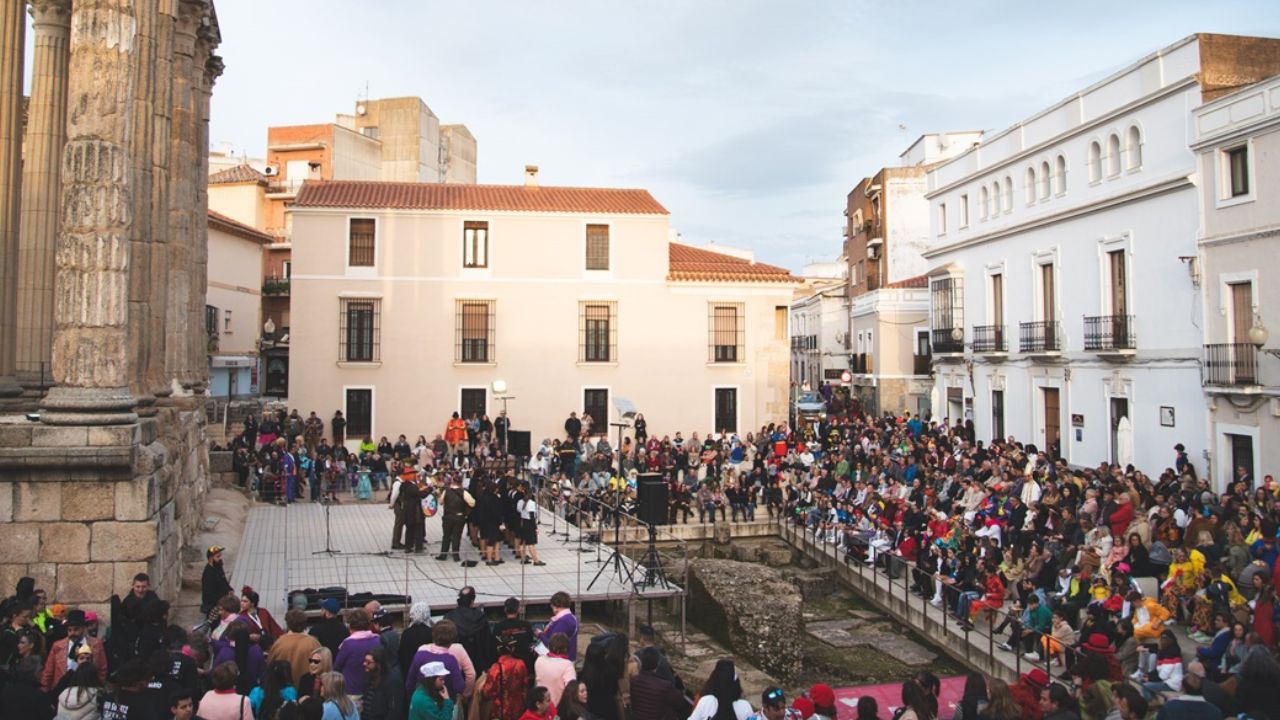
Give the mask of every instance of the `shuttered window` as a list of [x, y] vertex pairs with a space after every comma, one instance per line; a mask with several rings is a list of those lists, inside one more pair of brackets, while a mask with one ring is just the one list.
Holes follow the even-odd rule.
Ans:
[[743, 303], [711, 303], [709, 307], [709, 361], [717, 363], [733, 363], [745, 361], [745, 323]]
[[373, 267], [375, 263], [375, 246], [376, 224], [374, 219], [351, 219], [349, 233], [349, 252], [348, 265], [352, 267]]
[[488, 222], [468, 221], [464, 223], [463, 245], [463, 267], [468, 268], [488, 268]]
[[609, 225], [588, 225], [586, 229], [586, 270], [610, 270], [609, 243]]
[[582, 301], [580, 305], [579, 317], [580, 323], [580, 343], [579, 362], [616, 362], [617, 303], [610, 301]]
[[487, 363], [494, 362], [494, 320], [495, 302], [491, 300], [456, 300], [456, 327], [457, 337], [455, 361], [465, 363]]
[[340, 360], [346, 362], [380, 362], [380, 299], [360, 299], [342, 298], [340, 302], [339, 334], [340, 344]]

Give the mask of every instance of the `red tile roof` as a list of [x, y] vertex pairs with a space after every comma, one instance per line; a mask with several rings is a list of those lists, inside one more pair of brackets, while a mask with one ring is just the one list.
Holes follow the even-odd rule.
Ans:
[[886, 284], [881, 288], [885, 289], [918, 288], [928, 288], [928, 275], [921, 275]]
[[212, 174], [208, 178], [208, 184], [226, 184], [250, 182], [267, 183], [266, 177], [261, 173], [247, 164], [242, 164], [237, 166], [225, 169]]
[[333, 180], [305, 182], [294, 203], [293, 207], [496, 211], [607, 214], [650, 214], [665, 215], [669, 212], [644, 189], [583, 188], [511, 185], [475, 185]]
[[754, 262], [735, 256], [677, 243], [669, 243], [669, 280], [676, 281], [766, 282], [801, 283], [801, 279], [794, 276], [785, 268]]
[[208, 210], [208, 223], [210, 228], [214, 228], [240, 237], [265, 243], [275, 242], [273, 236], [213, 210]]

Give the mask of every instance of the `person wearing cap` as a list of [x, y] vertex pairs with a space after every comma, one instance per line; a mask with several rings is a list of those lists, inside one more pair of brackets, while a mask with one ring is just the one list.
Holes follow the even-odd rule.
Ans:
[[813, 716], [815, 711], [813, 701], [807, 697], [802, 695], [793, 701], [791, 709], [800, 720], [808, 720]]
[[67, 637], [52, 643], [40, 677], [40, 687], [45, 692], [50, 692], [56, 687], [65, 674], [75, 669], [82, 659], [79, 655], [87, 648], [97, 671], [100, 682], [105, 682], [107, 675], [107, 659], [102, 641], [87, 634], [87, 617], [84, 611], [78, 608], [68, 611], [65, 623]]
[[217, 605], [219, 600], [234, 591], [227, 578], [223, 564], [223, 556], [224, 548], [217, 545], [211, 545], [206, 552], [207, 561], [203, 571], [201, 585], [201, 614], [208, 615]]
[[[750, 720], [804, 720], [809, 716], [802, 716], [801, 710], [793, 707], [787, 707], [784, 691], [780, 687], [772, 686], [764, 690], [761, 697], [761, 708], [759, 712], [751, 716]], [[809, 704], [809, 715], [813, 715], [812, 702], [807, 698], [800, 698]]]
[[1044, 669], [1034, 668], [1028, 672], [1022, 673], [1017, 683], [1010, 686], [1010, 693], [1021, 708], [1023, 720], [1030, 718], [1039, 718], [1043, 715], [1040, 704], [1041, 692], [1050, 685], [1050, 677]]
[[451, 672], [440, 662], [428, 662], [419, 668], [409, 706], [408, 720], [452, 720], [455, 702], [453, 695], [446, 681]]
[[322, 612], [322, 619], [310, 628], [310, 634], [314, 637], [336, 657], [342, 642], [348, 637], [349, 633], [339, 614], [340, 610], [340, 605], [336, 598], [324, 598], [320, 603], [320, 608]]
[[830, 686], [823, 683], [819, 683], [812, 686], [808, 694], [814, 705], [814, 717], [820, 720], [835, 720], [837, 715], [834, 692]]

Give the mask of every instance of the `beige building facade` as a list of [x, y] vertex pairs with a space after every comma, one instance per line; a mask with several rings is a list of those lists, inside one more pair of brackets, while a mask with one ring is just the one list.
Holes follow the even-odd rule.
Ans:
[[1224, 488], [1242, 473], [1251, 477], [1256, 488], [1267, 474], [1274, 474], [1280, 465], [1280, 334], [1280, 271], [1272, 262], [1280, 251], [1280, 122], [1280, 76], [1276, 76], [1203, 105], [1194, 114], [1193, 149], [1197, 154], [1202, 222], [1197, 273], [1203, 296], [1205, 343], [1202, 376], [1209, 414], [1209, 468], [1217, 488]]
[[214, 397], [232, 397], [254, 395], [258, 388], [258, 344], [262, 307], [261, 265], [264, 245], [271, 243], [272, 237], [250, 226], [210, 210], [208, 241], [209, 251], [208, 284], [205, 312], [205, 329], [207, 333], [210, 369], [209, 394]]
[[788, 363], [787, 307], [797, 280], [785, 270], [742, 257], [671, 242], [668, 212], [645, 191], [539, 187], [532, 167], [523, 186], [477, 186], [346, 182], [307, 183], [293, 206], [294, 250], [290, 405], [325, 416], [343, 410], [351, 438], [441, 433], [451, 413], [498, 415], [504, 402], [491, 391], [495, 379], [506, 383], [513, 429], [532, 431], [534, 440], [560, 437], [570, 411], [591, 414], [597, 434], [619, 419], [614, 401], [628, 399], [646, 418], [651, 433], [727, 431], [744, 433], [787, 417]]

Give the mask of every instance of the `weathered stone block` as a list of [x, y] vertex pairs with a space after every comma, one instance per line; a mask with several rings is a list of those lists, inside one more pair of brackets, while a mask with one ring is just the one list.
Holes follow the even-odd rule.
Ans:
[[690, 564], [688, 582], [690, 595], [689, 610], [698, 626], [706, 628], [736, 654], [743, 655], [761, 670], [785, 682], [795, 682], [803, 676], [803, 651], [805, 640], [799, 592], [775, 570], [755, 564], [721, 560], [697, 559]]
[[13, 521], [20, 522], [56, 521], [61, 519], [61, 507], [63, 483], [55, 482], [19, 482], [14, 485], [14, 500]]
[[151, 521], [141, 522], [117, 522], [105, 521], [92, 524], [91, 559], [96, 562], [109, 561], [137, 561], [149, 559], [155, 555], [157, 543], [156, 523]]
[[[0, 588], [7, 588], [6, 592], [11, 592], [16, 585], [20, 578], [27, 576], [27, 565], [15, 563], [13, 564], [6, 563], [0, 565]], [[36, 587], [41, 587], [38, 582]]]
[[216, 473], [232, 472], [233, 468], [232, 458], [233, 453], [226, 451], [221, 452], [209, 452], [209, 472]]
[[713, 541], [718, 545], [728, 545], [732, 540], [732, 530], [729, 524], [721, 522], [714, 525], [713, 530]]
[[119, 521], [142, 521], [148, 519], [151, 514], [150, 494], [151, 478], [140, 478], [135, 480], [116, 483], [114, 492], [115, 498], [115, 519]]
[[40, 542], [39, 559], [44, 562], [63, 563], [84, 563], [89, 561], [89, 550], [90, 532], [88, 526], [80, 523], [48, 523], [40, 525]]
[[33, 563], [28, 565], [26, 574], [34, 579], [36, 588], [52, 591], [57, 586], [57, 564], [53, 563]]
[[[13, 521], [14, 502], [14, 484], [9, 482], [0, 483], [0, 523], [7, 523]], [[0, 588], [5, 587], [0, 584]]]
[[32, 436], [31, 445], [38, 447], [83, 447], [88, 445], [88, 426], [61, 426], [39, 425], [32, 427]]
[[77, 482], [66, 484], [62, 490], [62, 519], [69, 521], [87, 521], [111, 519], [115, 517], [115, 492], [112, 482]]
[[90, 446], [126, 446], [134, 443], [136, 427], [131, 425], [118, 426], [92, 427], [88, 428], [87, 441]]
[[88, 564], [62, 564], [58, 566], [56, 592], [55, 596], [61, 603], [76, 604], [106, 601], [112, 593], [113, 573], [96, 563]]
[[12, 448], [27, 447], [32, 444], [32, 428], [35, 426], [15, 425], [6, 425], [0, 425], [0, 447]]
[[[6, 523], [0, 526], [0, 556], [6, 563], [29, 563], [38, 561], [39, 537], [38, 525], [30, 523]], [[7, 592], [13, 592], [10, 588]]]

